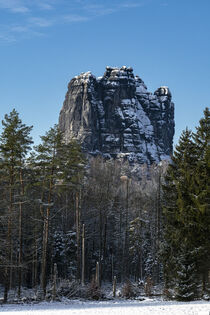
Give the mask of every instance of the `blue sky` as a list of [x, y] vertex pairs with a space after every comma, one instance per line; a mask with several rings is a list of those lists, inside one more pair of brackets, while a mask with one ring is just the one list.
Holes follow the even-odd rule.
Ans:
[[152, 92], [162, 85], [167, 85], [171, 90], [175, 104], [175, 112], [176, 134], [174, 140], [175, 144], [183, 129], [187, 126], [192, 129], [197, 125], [205, 107], [210, 105], [210, 0], [204, 0], [67, 0], [0, 0], [0, 68], [1, 72], [0, 85], [0, 120], [15, 107], [19, 113], [22, 119], [27, 125], [34, 125], [33, 136], [35, 143], [39, 143], [39, 135], [43, 135], [46, 131], [58, 121], [59, 112], [63, 103], [69, 80], [74, 76], [86, 71], [90, 71], [97, 76], [103, 75], [106, 66], [132, 66], [135, 73], [143, 79], [148, 88]]

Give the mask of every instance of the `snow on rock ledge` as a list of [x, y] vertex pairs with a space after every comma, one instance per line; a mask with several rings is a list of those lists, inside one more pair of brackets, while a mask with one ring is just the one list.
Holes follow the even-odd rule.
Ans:
[[81, 142], [85, 152], [92, 154], [98, 154], [98, 153], [116, 158], [124, 157], [131, 162], [145, 163], [150, 164], [154, 162], [158, 162], [163, 159], [168, 159], [172, 153], [174, 130], [174, 106], [169, 88], [165, 86], [160, 87], [153, 93], [148, 92], [146, 86], [140, 77], [134, 76], [132, 68], [124, 66], [120, 68], [107, 67], [104, 76], [97, 78], [89, 72], [83, 73], [70, 81], [64, 103], [60, 113], [59, 122], [59, 127], [64, 133], [65, 141], [68, 142], [72, 139], [76, 139]]

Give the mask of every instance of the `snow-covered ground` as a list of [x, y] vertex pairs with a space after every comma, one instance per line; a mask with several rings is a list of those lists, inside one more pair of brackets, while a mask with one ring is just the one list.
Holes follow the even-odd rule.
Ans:
[[190, 302], [188, 303], [151, 300], [139, 301], [117, 301], [89, 302], [75, 301], [64, 301], [62, 302], [43, 302], [38, 304], [24, 305], [0, 305], [0, 313], [5, 313], [5, 315], [44, 315], [98, 315], [96, 314], [105, 315], [168, 315], [210, 315], [210, 303], [203, 301]]

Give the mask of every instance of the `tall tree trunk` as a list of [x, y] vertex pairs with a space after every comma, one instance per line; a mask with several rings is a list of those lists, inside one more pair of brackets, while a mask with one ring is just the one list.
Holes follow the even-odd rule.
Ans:
[[106, 255], [106, 251], [107, 237], [107, 216], [105, 216], [105, 220], [103, 221], [105, 221], [104, 226], [104, 232], [103, 247], [103, 256], [105, 260]]
[[100, 206], [99, 213], [99, 261], [100, 271], [99, 273], [100, 277], [99, 281], [101, 284], [102, 271], [101, 273], [103, 266], [102, 257], [103, 241], [103, 224], [102, 211]]
[[10, 179], [9, 198], [9, 207], [8, 220], [7, 239], [7, 245], [6, 252], [7, 250], [6, 259], [6, 265], [4, 273], [5, 286], [4, 287], [4, 303], [6, 303], [8, 298], [8, 293], [10, 286], [10, 281], [12, 274], [11, 268], [12, 264], [11, 258], [12, 256], [12, 220], [13, 200], [13, 190], [14, 180], [14, 176], [13, 167], [12, 170], [10, 172]]
[[96, 265], [96, 269], [95, 280], [97, 287], [100, 287], [100, 271], [99, 267], [100, 269], [99, 262], [97, 262]]
[[86, 285], [85, 284], [85, 226], [83, 223], [82, 236], [82, 286]]
[[125, 209], [125, 232], [124, 247], [123, 258], [124, 264], [123, 262], [124, 270], [124, 278], [127, 278], [128, 274], [128, 206], [129, 190], [128, 192], [129, 186], [129, 180], [128, 177], [125, 183], [126, 185], [126, 192]]
[[32, 272], [32, 287], [36, 287], [37, 285], [37, 275], [38, 259], [38, 247], [36, 237], [36, 235], [34, 235], [34, 250], [33, 255]]
[[113, 281], [113, 296], [115, 299], [116, 295], [116, 276], [114, 276]]
[[22, 275], [22, 265], [21, 267], [22, 261], [22, 204], [20, 201], [19, 206], [19, 247], [18, 264], [18, 297], [19, 299], [21, 295], [21, 291]]
[[[161, 220], [161, 183], [161, 174], [159, 169], [158, 171], [158, 181], [156, 206], [156, 247], [155, 252], [156, 260], [158, 255], [158, 254], [160, 247], [160, 238]], [[158, 284], [160, 281], [160, 264], [158, 261], [157, 265], [156, 274], [156, 280]]]
[[[41, 285], [43, 292], [45, 298], [46, 295], [47, 278], [46, 276], [47, 258], [48, 242], [49, 228], [50, 212], [50, 208], [52, 193], [53, 185], [52, 178], [50, 181], [48, 197], [48, 204], [46, 212], [46, 214], [44, 217], [43, 237], [43, 241], [42, 258], [41, 278]], [[51, 170], [51, 178], [53, 174], [53, 167]]]
[[41, 285], [43, 292], [45, 298], [46, 292], [46, 287], [47, 283], [46, 274], [47, 256], [48, 241], [49, 223], [50, 208], [48, 206], [46, 213], [46, 215], [44, 219], [43, 237], [43, 241], [42, 256], [42, 260], [41, 277]]
[[21, 293], [22, 277], [22, 204], [23, 200], [22, 199], [24, 195], [24, 186], [23, 182], [22, 169], [20, 169], [20, 182], [21, 188], [20, 192], [21, 200], [19, 204], [19, 248], [18, 265], [18, 297], [20, 298]]
[[80, 281], [81, 277], [81, 273], [80, 268], [81, 262], [80, 255], [81, 257], [80, 248], [80, 216], [79, 199], [79, 194], [80, 193], [76, 192], [76, 201], [75, 199], [76, 205], [76, 230], [77, 246], [77, 277]]
[[54, 263], [53, 274], [53, 300], [57, 299], [56, 298], [57, 290], [57, 265], [58, 264]]

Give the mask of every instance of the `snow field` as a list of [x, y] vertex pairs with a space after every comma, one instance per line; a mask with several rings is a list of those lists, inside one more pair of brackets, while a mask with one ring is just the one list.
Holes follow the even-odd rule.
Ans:
[[210, 303], [201, 301], [187, 303], [154, 301], [145, 301], [141, 302], [137, 301], [96, 302], [90, 302], [72, 301], [67, 303], [58, 302], [54, 302], [50, 303], [44, 302], [39, 304], [31, 305], [6, 305], [0, 306], [0, 313], [7, 315], [56, 315], [84, 315], [98, 315], [96, 314], [105, 315], [176, 315], [210, 315]]

